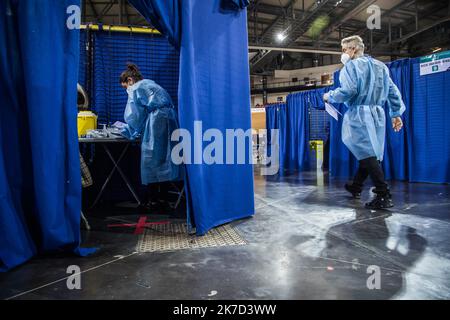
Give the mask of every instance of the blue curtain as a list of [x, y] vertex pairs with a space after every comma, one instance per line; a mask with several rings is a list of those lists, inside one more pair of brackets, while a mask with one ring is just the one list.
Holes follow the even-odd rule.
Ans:
[[[413, 144], [413, 141], [408, 142], [410, 135], [410, 115], [412, 110], [411, 99], [411, 89], [412, 81], [411, 72], [412, 60], [408, 59], [401, 60], [398, 60], [389, 64], [388, 65], [392, 79], [399, 89], [406, 107], [406, 111], [403, 115], [403, 119], [405, 123], [404, 129], [397, 133], [392, 128], [389, 116], [387, 116], [386, 131], [386, 140], [384, 158], [382, 163], [386, 179], [404, 180], [408, 180], [408, 147]], [[389, 108], [385, 105], [385, 111], [386, 115], [389, 115]]]
[[[267, 105], [265, 109], [266, 115], [267, 142], [267, 155], [270, 156], [272, 151], [272, 143], [271, 130], [276, 129], [280, 129], [280, 123], [286, 123], [286, 103], [278, 103], [276, 104]], [[279, 151], [280, 160], [282, 155], [281, 150], [281, 145]], [[280, 144], [281, 140], [280, 135], [278, 143]]]
[[[201, 121], [203, 131], [213, 128], [218, 129], [225, 137], [226, 129], [241, 129], [245, 131], [251, 128], [249, 71], [246, 10], [242, 10], [245, 6], [245, 1], [229, 0], [128, 0], [132, 5], [148, 20], [167, 36], [172, 44], [180, 50], [179, 107], [179, 118], [181, 128], [187, 129], [193, 137], [195, 121]], [[238, 219], [254, 215], [253, 170], [250, 161], [251, 154], [247, 151], [246, 164], [220, 165], [186, 164], [186, 175], [188, 214], [191, 224], [195, 225], [197, 234], [201, 235], [216, 226]]]
[[308, 109], [311, 104], [315, 103], [315, 97], [308, 92], [300, 92], [298, 93], [289, 95], [287, 98], [286, 107], [286, 116], [283, 123], [280, 126], [280, 137], [281, 141], [280, 148], [281, 153], [280, 162], [280, 172], [283, 173], [289, 174], [296, 171], [309, 170], [309, 118]]
[[67, 6], [80, 3], [75, 1], [4, 0], [0, 2], [0, 77], [5, 80], [0, 88], [0, 99], [2, 106], [0, 121], [0, 270], [4, 271], [19, 265], [38, 253], [64, 250], [84, 255], [92, 251], [79, 249], [80, 239], [80, 220], [81, 188], [76, 121], [76, 90], [79, 49], [79, 31], [67, 29]]
[[410, 70], [413, 79], [412, 83], [411, 108], [408, 119], [408, 143], [410, 147], [408, 151], [408, 160], [409, 164], [408, 171], [410, 181], [418, 182], [445, 183], [450, 183], [450, 81], [450, 71], [443, 72], [435, 74], [420, 76], [420, 59], [415, 59], [412, 64]]
[[288, 95], [286, 104], [277, 104], [266, 107], [266, 124], [268, 131], [268, 141], [270, 141], [270, 129], [280, 129], [280, 174], [290, 174], [299, 171], [310, 170], [310, 154], [309, 150], [310, 130], [310, 124], [309, 111], [311, 108], [324, 109], [323, 94], [329, 90], [329, 88], [322, 88], [322, 89], [300, 92]]
[[158, 30], [165, 35], [175, 48], [180, 49], [181, 45], [182, 19], [180, 19], [183, 6], [183, 0], [129, 0], [129, 3], [133, 5], [142, 16], [148, 21]]

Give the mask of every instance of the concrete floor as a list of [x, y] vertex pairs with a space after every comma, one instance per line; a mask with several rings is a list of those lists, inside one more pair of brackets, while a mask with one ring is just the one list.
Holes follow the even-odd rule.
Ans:
[[[31, 299], [450, 299], [450, 185], [396, 183], [391, 186], [396, 207], [388, 211], [372, 211], [363, 209], [363, 202], [370, 197], [369, 190], [363, 194], [363, 200], [351, 200], [342, 188], [343, 181], [331, 181], [315, 172], [281, 178], [255, 176], [255, 199], [257, 212], [254, 218], [233, 223], [250, 244], [246, 246], [214, 248], [163, 253], [135, 253], [138, 236], [126, 231], [111, 231], [104, 227], [113, 220], [91, 219], [97, 227], [95, 231], [83, 232], [84, 246], [95, 246], [101, 248], [95, 255], [87, 258], [55, 256], [36, 258], [24, 265], [0, 276], [0, 298]], [[82, 272], [82, 290], [68, 290], [66, 284], [68, 265], [80, 265]], [[369, 266], [380, 267], [380, 289], [368, 290]], [[131, 221], [136, 217], [127, 216]]]

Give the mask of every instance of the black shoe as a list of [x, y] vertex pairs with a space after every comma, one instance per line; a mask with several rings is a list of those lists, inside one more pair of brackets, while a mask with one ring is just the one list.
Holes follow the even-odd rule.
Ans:
[[377, 197], [370, 202], [365, 204], [365, 207], [369, 209], [384, 209], [391, 208], [394, 206], [390, 195], [380, 196], [379, 194]]
[[358, 199], [362, 198], [361, 197], [361, 191], [356, 189], [356, 187], [350, 184], [345, 184], [345, 190], [352, 194], [353, 198]]
[[[388, 189], [387, 188], [387, 192], [385, 196], [390, 199], [392, 199], [392, 194], [390, 193], [390, 189]], [[372, 194], [373, 193], [375, 195], [379, 194], [376, 192], [376, 190], [377, 192], [376, 187], [372, 187], [370, 190]], [[382, 192], [383, 195], [386, 191], [384, 189]]]

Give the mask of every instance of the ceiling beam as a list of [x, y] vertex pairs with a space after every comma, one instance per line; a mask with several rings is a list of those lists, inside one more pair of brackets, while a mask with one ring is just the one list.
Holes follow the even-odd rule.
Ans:
[[[263, 3], [259, 3], [257, 10], [258, 13], [261, 13], [270, 15], [281, 16], [285, 14], [285, 12], [284, 8], [279, 6], [275, 6]], [[301, 16], [304, 12], [301, 10], [294, 9], [293, 12], [296, 16]]]
[[92, 0], [88, 0], [90, 6], [95, 18], [98, 20], [99, 20], [99, 15], [96, 9], [94, 4], [93, 4]]
[[[316, 3], [316, 7], [312, 9], [312, 11], [305, 12], [306, 15], [303, 15], [301, 19], [287, 19], [287, 12], [291, 10], [294, 6], [296, 2], [295, 0], [290, 0], [283, 10], [284, 11], [283, 16], [280, 16], [266, 29], [261, 37], [261, 41], [269, 34], [272, 35], [275, 28], [279, 27], [279, 25], [285, 21], [289, 23], [287, 30], [284, 30], [287, 42], [286, 41], [285, 47], [291, 46], [300, 36], [304, 34], [305, 30], [305, 26], [309, 26], [312, 19], [319, 13], [322, 8], [330, 2], [330, 0], [323, 0], [319, 3]], [[252, 71], [256, 69], [260, 66], [268, 62], [272, 59], [277, 55], [277, 50], [272, 51], [269, 43], [268, 49], [261, 53], [251, 66]], [[301, 31], [296, 33], [299, 35], [295, 35], [295, 32], [301, 27]], [[294, 32], [294, 38], [291, 37]], [[262, 41], [258, 44], [261, 44]]]
[[[445, 6], [440, 3], [441, 5], [436, 7], [431, 8], [424, 12], [421, 12], [422, 17], [425, 18], [438, 12], [445, 8]], [[391, 43], [392, 39], [388, 39], [390, 38], [389, 33], [388, 34], [375, 44], [374, 48], [380, 46], [384, 41], [388, 41], [387, 42], [388, 47]], [[412, 17], [401, 24], [401, 27], [405, 27], [407, 26], [415, 23], [415, 17]], [[409, 5], [415, 1], [409, 1]]]
[[337, 17], [335, 21], [327, 28], [325, 32], [324, 31], [319, 39], [322, 39], [327, 40], [332, 33], [338, 28], [346, 22], [351, 19], [358, 14], [363, 10], [366, 9], [375, 2], [378, 0], [365, 0], [361, 3], [356, 2], [350, 9], [341, 16]]
[[[392, 8], [384, 12], [382, 12], [381, 17], [381, 19], [385, 19], [390, 17], [400, 9], [404, 7], [407, 7], [414, 3], [417, 0], [404, 0]], [[362, 36], [366, 34], [368, 30], [367, 27], [365, 27], [358, 30], [357, 34]]]
[[312, 22], [312, 20], [316, 18], [322, 8], [327, 5], [332, 1], [329, 0], [323, 0], [319, 3], [317, 1], [316, 6], [312, 11], [307, 12], [305, 16], [301, 19], [295, 21], [294, 20], [289, 29], [286, 39], [288, 39], [287, 46], [291, 45], [293, 43], [301, 36], [305, 33]]
[[[274, 29], [278, 27], [280, 23], [287, 21], [287, 12], [291, 9], [293, 10], [296, 0], [290, 0], [284, 8], [279, 8], [283, 10], [274, 21], [263, 31], [261, 35], [257, 37], [259, 41], [257, 42], [264, 42], [268, 35], [270, 35], [273, 33]], [[251, 65], [252, 70], [258, 68], [258, 66], [268, 62], [275, 57], [278, 53], [269, 50], [260, 53], [255, 60]]]
[[100, 19], [103, 15], [107, 14], [114, 5], [114, 0], [111, 0], [110, 2], [106, 4], [101, 13]]
[[287, 47], [267, 46], [265, 45], [263, 46], [255, 44], [256, 45], [249, 45], [249, 49], [267, 50], [280, 51], [288, 52], [309, 53], [327, 54], [334, 55], [340, 55], [342, 54], [341, 50], [329, 50], [321, 49], [310, 47], [311, 48], [301, 47]]
[[259, 17], [248, 16], [248, 21], [254, 23], [269, 25], [270, 24], [274, 21], [273, 20]]
[[251, 73], [254, 73], [258, 68], [263, 67], [270, 62], [280, 53], [276, 51], [278, 50], [266, 50], [264, 51], [260, 51], [260, 55], [255, 56], [254, 60], [251, 64], [250, 69]]
[[398, 39], [393, 40], [391, 43], [400, 43], [405, 41], [412, 37], [413, 37], [421, 33], [439, 25], [446, 22], [450, 21], [450, 16], [448, 16], [444, 18], [434, 22], [415, 31], [411, 32], [404, 36]]
[[279, 24], [284, 22], [286, 20], [287, 22], [287, 18], [286, 13], [292, 7], [293, 7], [296, 1], [294, 0], [289, 0], [288, 4], [283, 8], [282, 7], [282, 12], [266, 29], [261, 35], [260, 38], [261, 41], [264, 41], [267, 37], [270, 34], [274, 31], [277, 31], [275, 30], [274, 30]]
[[368, 10], [366, 9], [378, 0], [364, 0], [364, 1], [358, 4], [358, 3], [348, 12], [342, 17], [338, 23], [336, 23], [335, 27], [339, 27], [339, 26], [352, 18], [364, 10]]

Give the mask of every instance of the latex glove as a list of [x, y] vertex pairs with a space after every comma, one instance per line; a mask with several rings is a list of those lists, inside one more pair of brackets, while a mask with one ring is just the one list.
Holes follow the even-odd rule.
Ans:
[[329, 93], [325, 93], [323, 96], [323, 100], [326, 102], [328, 102], [329, 98]]
[[402, 117], [394, 117], [396, 118], [392, 118], [392, 126], [395, 132], [399, 132], [402, 128], [403, 126], [403, 122], [401, 118]]

